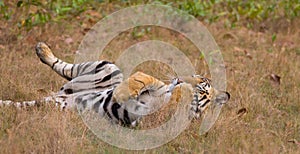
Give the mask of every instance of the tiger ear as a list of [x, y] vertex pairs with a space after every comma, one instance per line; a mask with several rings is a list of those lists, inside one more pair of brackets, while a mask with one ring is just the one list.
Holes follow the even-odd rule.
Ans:
[[230, 94], [229, 93], [225, 91], [226, 92], [222, 91], [218, 91], [216, 94], [215, 99], [215, 103], [220, 104], [224, 104], [228, 102], [230, 98]]

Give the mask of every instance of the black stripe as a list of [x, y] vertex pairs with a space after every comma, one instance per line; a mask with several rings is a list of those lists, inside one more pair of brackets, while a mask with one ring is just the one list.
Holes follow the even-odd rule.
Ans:
[[101, 67], [105, 66], [107, 64], [111, 64], [111, 63], [107, 61], [103, 61], [94, 68], [96, 69], [94, 69], [89, 72], [87, 72], [81, 75], [95, 74], [105, 69]]
[[71, 78], [73, 78], [73, 70], [75, 65], [73, 64], [72, 68], [71, 69]]
[[87, 105], [87, 100], [85, 100], [81, 102], [83, 107], [83, 109], [85, 109]]
[[196, 85], [196, 88], [202, 91], [203, 90], [202, 86], [198, 85]]
[[[102, 89], [104, 89], [109, 88], [118, 84], [120, 84], [120, 82], [115, 82], [115, 83], [104, 86], [98, 86], [90, 88], [82, 89], [75, 89], [77, 90], [71, 89], [72, 90], [72, 93], [76, 93], [89, 90]], [[77, 82], [73, 83], [76, 84], [76, 83]], [[70, 92], [71, 92], [71, 91], [67, 91]]]
[[100, 68], [102, 69], [97, 69], [95, 70], [95, 74], [96, 74], [104, 70], [104, 68]]
[[41, 57], [40, 60], [42, 63], [47, 64]]
[[96, 70], [103, 67], [103, 66], [107, 64], [112, 64], [110, 62], [106, 61], [102, 61], [101, 63], [96, 66], [95, 70]]
[[112, 110], [112, 112], [114, 116], [117, 120], [119, 120], [118, 109], [121, 107], [120, 104], [116, 103], [114, 103], [111, 108]]
[[157, 89], [160, 89], [164, 87], [166, 85], [162, 85]]
[[140, 95], [145, 95], [147, 93], [149, 96], [150, 94], [149, 90], [145, 90], [141, 92]]
[[199, 98], [197, 94], [195, 94], [194, 97], [194, 102], [195, 100], [198, 104], [199, 101]]
[[99, 88], [103, 89], [104, 88], [108, 88], [121, 83], [122, 82], [115, 82], [115, 83], [104, 86], [96, 86], [95, 89], [99, 89]]
[[93, 64], [93, 62], [89, 62], [85, 63], [84, 67], [81, 72], [81, 73], [85, 73], [84, 72], [87, 68]]
[[115, 76], [121, 73], [121, 71], [119, 70], [117, 70], [115, 71], [110, 74], [106, 76], [101, 80], [100, 81], [96, 80], [97, 81], [99, 81], [94, 84], [99, 84], [99, 83], [108, 81], [109, 80]]
[[97, 73], [104, 69], [103, 67], [108, 64], [113, 64], [110, 62], [106, 61], [102, 61], [101, 63], [97, 65], [95, 69], [95, 73]]
[[77, 72], [76, 77], [79, 76], [79, 71], [81, 67], [82, 64], [78, 64], [77, 68]]
[[65, 94], [73, 94], [75, 92], [71, 89], [66, 89], [64, 90]]
[[86, 94], [82, 94], [78, 96], [75, 100], [76, 103], [76, 100], [81, 101], [83, 98], [84, 97], [88, 95], [94, 94], [92, 93], [84, 93]]
[[73, 80], [72, 79], [72, 78], [65, 76], [64, 77], [69, 81]]
[[78, 104], [82, 101], [82, 97], [78, 97], [75, 99], [75, 103]]
[[88, 99], [92, 100], [96, 99], [98, 97], [103, 95], [103, 92], [99, 92], [97, 93], [93, 93], [94, 96]]
[[65, 76], [66, 76], [65, 73], [65, 69], [67, 65], [66, 63], [62, 70], [62, 75]]
[[61, 95], [57, 97], [65, 99], [69, 97], [65, 95], [66, 96], [62, 95]]
[[110, 114], [111, 113], [109, 113], [107, 108], [110, 102], [111, 102], [112, 94], [112, 90], [108, 95], [104, 101], [104, 103], [103, 107], [104, 111], [108, 116], [110, 118], [112, 118]]
[[124, 118], [123, 116], [123, 122], [126, 124], [131, 124], [128, 114], [128, 112], [125, 108], [123, 114]]
[[25, 106], [28, 107], [29, 106], [28, 102], [25, 102]]
[[91, 70], [91, 71], [80, 75], [84, 76], [82, 75], [88, 75], [95, 74], [103, 70], [104, 70], [104, 68], [99, 70], [94, 71], [96, 70]]
[[[84, 80], [80, 81], [77, 81], [73, 82], [76, 84], [77, 83], [91, 83], [95, 81], [93, 80]], [[82, 74], [81, 76], [83, 76]]]
[[[94, 69], [89, 72], [87, 72], [85, 73], [84, 72], [87, 67], [84, 68], [82, 72], [83, 73], [85, 74], [82, 74], [82, 75], [95, 74], [103, 70], [103, 68], [101, 68], [107, 64], [111, 64], [111, 63], [107, 61], [103, 61], [99, 63], [95, 68], [96, 69]], [[99, 62], [99, 61], [95, 62], [94, 62], [89, 65], [90, 66], [92, 64]]]
[[68, 64], [65, 64], [65, 65], [62, 70], [62, 74], [64, 78], [65, 77], [68, 81], [69, 79], [69, 81], [73, 79], [69, 77], [65, 74], [65, 69]]
[[198, 102], [203, 101], [201, 100], [207, 99], [207, 96], [205, 94]]
[[59, 59], [58, 59], [52, 64], [51, 68], [53, 69], [53, 68], [59, 61]]
[[206, 99], [206, 102], [199, 107], [204, 107], [206, 104], [210, 102], [209, 98], [207, 101]]
[[93, 106], [93, 110], [97, 113], [98, 113], [99, 107], [102, 102], [103, 102], [103, 98], [100, 99], [100, 100], [96, 102]]

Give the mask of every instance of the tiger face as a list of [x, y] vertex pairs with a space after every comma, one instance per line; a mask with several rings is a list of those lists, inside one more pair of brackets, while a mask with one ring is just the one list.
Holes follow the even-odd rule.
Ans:
[[222, 104], [227, 103], [230, 98], [230, 94], [228, 92], [220, 91], [212, 87], [210, 79], [203, 77], [199, 75], [192, 75], [194, 76], [185, 77], [181, 78], [182, 81], [191, 84], [193, 88], [193, 100], [191, 104], [190, 117], [191, 119], [195, 118], [199, 118], [212, 103], [218, 104]]

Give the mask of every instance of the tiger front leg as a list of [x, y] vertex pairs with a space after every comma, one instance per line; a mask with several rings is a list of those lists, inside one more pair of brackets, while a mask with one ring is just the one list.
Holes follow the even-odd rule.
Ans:
[[128, 101], [130, 99], [137, 99], [138, 96], [148, 89], [164, 86], [165, 84], [157, 79], [151, 76], [141, 72], [136, 72], [135, 74], [131, 75], [128, 79], [124, 81], [115, 88], [114, 92], [113, 97], [116, 101], [121, 103], [124, 102]]

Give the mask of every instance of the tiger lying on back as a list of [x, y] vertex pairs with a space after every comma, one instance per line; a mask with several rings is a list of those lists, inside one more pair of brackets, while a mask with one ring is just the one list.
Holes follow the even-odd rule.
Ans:
[[[105, 117], [115, 123], [126, 125], [136, 126], [141, 118], [146, 115], [155, 108], [169, 102], [174, 88], [183, 86], [190, 85], [193, 96], [193, 100], [190, 104], [190, 118], [198, 118], [207, 108], [212, 102], [217, 103], [226, 103], [230, 97], [229, 93], [216, 90], [212, 87], [209, 79], [196, 75], [188, 77], [178, 78], [173, 79], [170, 84], [166, 84], [151, 76], [138, 71], [123, 82], [123, 76], [119, 68], [115, 65], [107, 61], [102, 61], [88, 62], [77, 64], [70, 64], [63, 61], [54, 56], [48, 45], [40, 41], [36, 46], [36, 53], [42, 62], [51, 67], [58, 74], [68, 80], [70, 80], [53, 96], [47, 97], [41, 102], [54, 102], [62, 109], [76, 108], [81, 112], [88, 111], [92, 111], [96, 113], [101, 117]], [[16, 103], [17, 106], [37, 105], [38, 101], [28, 101], [21, 103]], [[0, 105], [11, 103], [8, 101], [0, 101]]]

